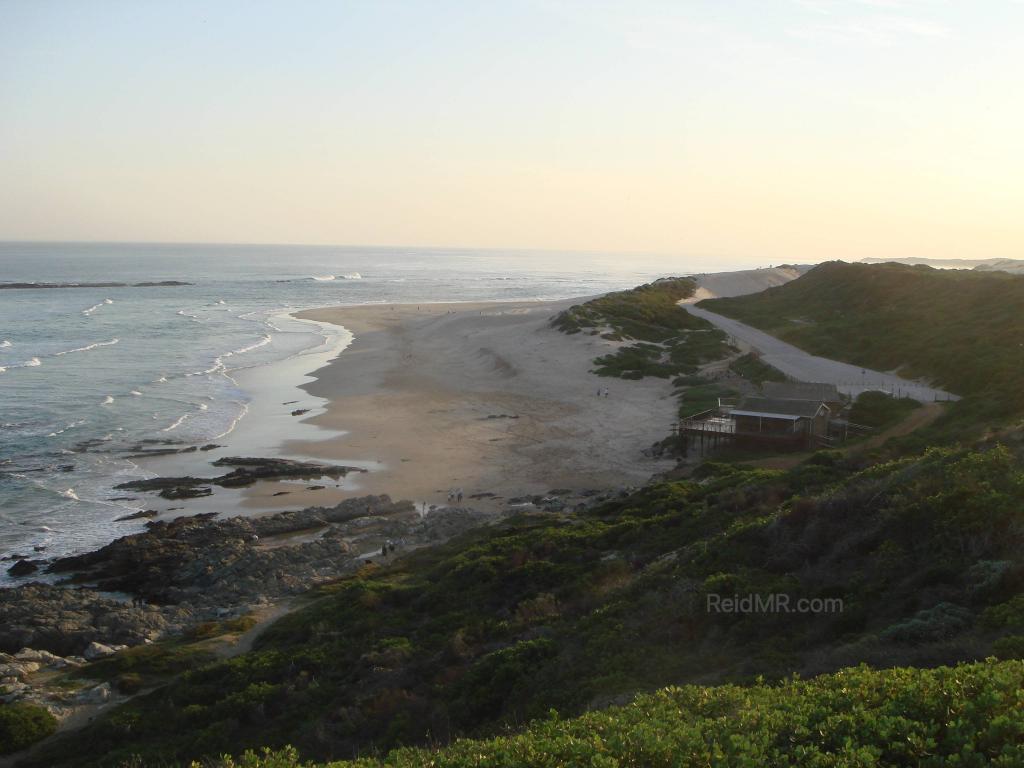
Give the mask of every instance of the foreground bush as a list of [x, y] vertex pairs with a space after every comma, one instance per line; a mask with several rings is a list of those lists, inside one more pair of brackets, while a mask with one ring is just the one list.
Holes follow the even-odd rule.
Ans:
[[6, 755], [26, 748], [52, 734], [56, 728], [57, 721], [46, 709], [35, 705], [18, 703], [0, 705], [0, 755]]
[[[365, 768], [430, 766], [434, 768], [545, 766], [825, 766], [840, 768], [859, 766], [1024, 766], [1024, 662], [988, 662], [931, 669], [904, 668], [880, 671], [859, 667], [805, 681], [797, 679], [777, 685], [668, 688], [636, 699], [633, 703], [562, 721], [555, 716], [531, 725], [524, 733], [487, 740], [461, 740], [442, 750], [398, 749], [382, 760], [368, 759], [329, 765]], [[287, 768], [300, 765], [293, 751], [249, 755], [237, 762], [226, 760], [223, 768]]]

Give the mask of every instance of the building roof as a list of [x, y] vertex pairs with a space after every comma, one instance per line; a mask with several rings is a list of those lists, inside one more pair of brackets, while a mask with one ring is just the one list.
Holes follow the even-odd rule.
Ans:
[[732, 411], [733, 415], [759, 416], [792, 420], [800, 418], [814, 418], [825, 404], [819, 400], [802, 400], [760, 397], [744, 397]]
[[836, 386], [832, 384], [822, 383], [790, 382], [765, 382], [762, 388], [763, 395], [767, 398], [794, 400], [808, 400], [822, 402], [840, 402], [841, 397]]

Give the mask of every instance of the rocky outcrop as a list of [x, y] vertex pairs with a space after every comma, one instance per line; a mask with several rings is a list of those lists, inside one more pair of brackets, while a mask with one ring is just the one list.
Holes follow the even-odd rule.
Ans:
[[[468, 509], [442, 508], [421, 516], [409, 502], [393, 503], [387, 495], [350, 499], [332, 507], [315, 507], [252, 518], [215, 519], [213, 513], [147, 523], [146, 531], [121, 538], [94, 552], [52, 561], [47, 570], [67, 578], [63, 585], [32, 583], [0, 590], [0, 652], [13, 653], [23, 648], [64, 657], [102, 656], [107, 650], [152, 641], [197, 623], [239, 615], [279, 598], [300, 594], [321, 583], [335, 579], [363, 565], [368, 558], [379, 558], [382, 544], [388, 542], [399, 552], [445, 540], [491, 519], [489, 515]], [[16, 661], [46, 663], [46, 657], [23, 657]]]
[[62, 656], [81, 655], [90, 644], [97, 641], [113, 645], [135, 645], [158, 637], [175, 621], [174, 612], [162, 610], [154, 606], [140, 606], [116, 600], [90, 589], [74, 589], [38, 583], [33, 583], [0, 591], [0, 652], [13, 653], [26, 647]]
[[69, 583], [87, 584], [101, 590], [123, 592], [163, 606], [184, 606], [196, 616], [213, 616], [224, 609], [262, 603], [274, 598], [301, 593], [316, 584], [342, 575], [361, 563], [360, 556], [378, 548], [383, 540], [406, 541], [406, 548], [439, 541], [483, 522], [487, 516], [470, 510], [442, 509], [421, 517], [410, 502], [393, 503], [386, 495], [346, 500], [333, 507], [315, 507], [252, 518], [237, 517], [218, 521], [210, 514], [147, 523], [147, 531], [121, 538], [95, 552], [57, 559], [49, 567], [48, 572], [67, 575]]
[[40, 562], [27, 559], [19, 559], [15, 564], [8, 568], [8, 572], [11, 576], [18, 577], [23, 577], [34, 573], [39, 569]]
[[210, 495], [212, 490], [206, 486], [215, 485], [227, 488], [245, 487], [260, 480], [311, 479], [326, 477], [338, 479], [352, 472], [366, 472], [364, 468], [269, 458], [226, 457], [213, 462], [214, 467], [235, 467], [230, 473], [210, 478], [186, 477], [160, 477], [131, 481], [115, 486], [119, 490], [146, 491], [157, 491], [160, 496], [169, 499], [181, 499]]

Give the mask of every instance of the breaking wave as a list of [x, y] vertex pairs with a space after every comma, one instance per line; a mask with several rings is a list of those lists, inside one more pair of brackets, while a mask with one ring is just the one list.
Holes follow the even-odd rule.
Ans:
[[99, 309], [106, 305], [110, 305], [114, 301], [108, 298], [97, 304], [85, 310], [81, 313], [86, 316], [90, 316]]
[[314, 275], [310, 278], [315, 281], [333, 281], [338, 279], [347, 280], [357, 280], [362, 279], [361, 273], [355, 272], [336, 275]]
[[176, 429], [188, 418], [188, 413], [180, 417], [174, 422], [169, 426], [161, 430], [161, 432], [168, 432], [172, 431]]
[[118, 344], [120, 339], [115, 338], [111, 340], [103, 342], [98, 342], [82, 347], [55, 353], [54, 356], [61, 356], [74, 353], [89, 351], [101, 347], [110, 346]]

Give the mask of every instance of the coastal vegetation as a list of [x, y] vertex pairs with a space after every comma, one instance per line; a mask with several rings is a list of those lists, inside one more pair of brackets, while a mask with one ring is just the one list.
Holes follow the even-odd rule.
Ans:
[[735, 349], [728, 343], [727, 335], [702, 318], [696, 317], [678, 307], [679, 302], [692, 296], [696, 286], [694, 278], [665, 278], [630, 290], [611, 293], [564, 311], [554, 319], [553, 325], [566, 333], [588, 332], [612, 342], [622, 342], [623, 346], [596, 359], [594, 372], [601, 376], [635, 379], [651, 376], [665, 378], [695, 373], [700, 365], [722, 358]]
[[756, 294], [701, 301], [700, 306], [761, 329], [814, 354], [880, 370], [896, 370], [906, 377], [923, 377], [959, 395], [971, 398], [978, 414], [997, 416], [1024, 412], [1024, 348], [1020, 339], [1024, 339], [1024, 279], [1007, 273], [936, 269], [891, 263], [874, 265], [830, 262], [815, 267], [797, 280]]
[[921, 406], [920, 402], [910, 398], [896, 398], [882, 392], [870, 391], [860, 394], [851, 405], [849, 418], [852, 423], [878, 429], [883, 429], [898, 423], [904, 419], [912, 412]]
[[[932, 669], [903, 668], [874, 670], [862, 666], [808, 680], [793, 678], [777, 684], [671, 687], [637, 697], [633, 702], [565, 720], [554, 714], [533, 723], [523, 732], [481, 740], [461, 740], [444, 749], [398, 749], [385, 757], [330, 764], [335, 768], [522, 768], [564, 765], [671, 767], [685, 765], [770, 766], [857, 768], [864, 766], [1017, 766], [1024, 763], [1024, 662], [987, 662]], [[293, 749], [274, 753], [251, 753], [238, 760], [225, 760], [219, 768], [298, 768], [303, 765]]]
[[[276, 622], [244, 655], [191, 668], [172, 683], [112, 710], [86, 729], [46, 744], [27, 765], [117, 765], [127, 760], [171, 762], [242, 752], [248, 748], [294, 746], [303, 759], [336, 759], [467, 737], [490, 739], [535, 722], [516, 748], [546, 750], [557, 733], [542, 730], [553, 709], [568, 718], [670, 685], [778, 682], [795, 672], [812, 676], [866, 663], [876, 667], [941, 665], [1020, 653], [1024, 624], [1024, 482], [1020, 444], [935, 449], [877, 464], [827, 451], [786, 472], [710, 462], [688, 480], [658, 483], [584, 512], [522, 515], [464, 535], [441, 547], [413, 552], [387, 569], [373, 565], [316, 592], [307, 606]], [[818, 612], [719, 613], [708, 609], [710, 595], [773, 595], [832, 602], [842, 608]], [[831, 721], [863, 730], [865, 755], [884, 755], [889, 744], [869, 722], [844, 720], [842, 706]], [[784, 696], [808, 689], [797, 687], [755, 687], [743, 696], [775, 701], [787, 712]], [[633, 729], [632, 715], [651, 705], [643, 698], [630, 710], [588, 716]], [[918, 673], [923, 707], [945, 706], [928, 673]], [[920, 749], [934, 751], [941, 735], [922, 725]], [[843, 673], [873, 689], [883, 679], [855, 671]], [[578, 749], [596, 759], [604, 754], [591, 735]], [[700, 695], [727, 702], [737, 689], [726, 687]], [[775, 743], [768, 728], [752, 754]], [[1012, 738], [995, 737], [993, 758]], [[684, 717], [674, 726], [682, 733], [696, 724]], [[1008, 674], [1013, 666], [971, 668]]]
[[748, 353], [730, 362], [729, 369], [734, 373], [758, 385], [768, 382], [779, 382], [786, 381], [787, 377], [781, 371], [766, 363], [756, 353]]
[[57, 721], [49, 711], [43, 707], [29, 703], [19, 702], [20, 703], [0, 704], [0, 755], [5, 755], [22, 750], [40, 741], [53, 733], [56, 729]]

